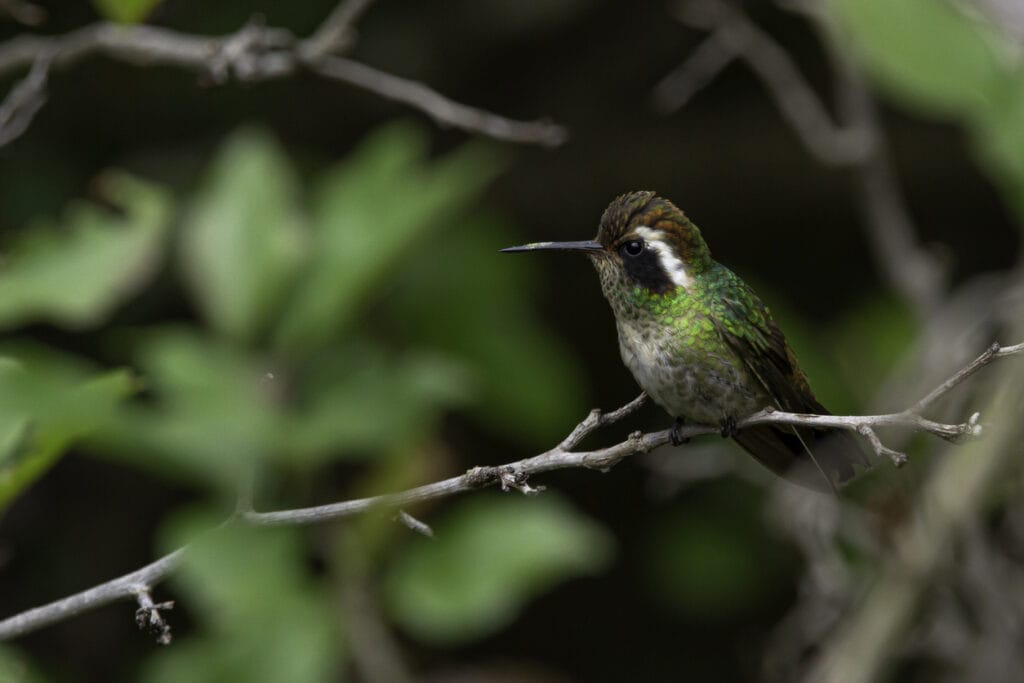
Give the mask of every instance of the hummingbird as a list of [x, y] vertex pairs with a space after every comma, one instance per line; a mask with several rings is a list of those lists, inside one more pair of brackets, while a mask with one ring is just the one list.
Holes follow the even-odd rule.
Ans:
[[685, 423], [714, 425], [770, 470], [806, 487], [834, 491], [855, 475], [854, 464], [869, 465], [856, 440], [845, 431], [771, 424], [736, 429], [737, 421], [766, 408], [802, 413], [829, 414], [814, 395], [794, 353], [764, 303], [740, 277], [714, 259], [697, 226], [676, 205], [648, 190], [619, 195], [604, 211], [595, 240], [535, 243], [506, 248], [504, 252], [551, 250], [580, 252], [588, 255], [598, 273], [602, 290], [615, 316], [621, 358], [645, 393], [675, 420], [671, 439], [676, 446], [683, 442], [677, 430]]

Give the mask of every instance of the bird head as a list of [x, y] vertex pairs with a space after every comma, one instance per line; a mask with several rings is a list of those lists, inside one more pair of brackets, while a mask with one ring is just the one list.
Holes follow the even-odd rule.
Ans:
[[545, 250], [575, 251], [587, 254], [595, 264], [605, 289], [621, 287], [640, 288], [651, 294], [664, 294], [676, 291], [679, 287], [688, 288], [711, 264], [710, 253], [697, 227], [671, 202], [650, 191], [636, 191], [619, 196], [604, 211], [595, 240], [564, 242], [541, 242], [506, 248], [503, 252], [519, 252]]

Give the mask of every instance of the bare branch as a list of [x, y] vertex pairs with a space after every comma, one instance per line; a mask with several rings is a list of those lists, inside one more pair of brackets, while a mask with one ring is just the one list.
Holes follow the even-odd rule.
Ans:
[[616, 410], [606, 414], [599, 409], [594, 409], [558, 446], [563, 450], [573, 450], [584, 438], [604, 425], [611, 424], [621, 420], [637, 411], [649, 401], [646, 393], [641, 393], [637, 398]]
[[663, 114], [671, 113], [680, 109], [687, 104], [690, 98], [714, 80], [724, 68], [737, 58], [737, 51], [723, 36], [721, 32], [716, 30], [697, 47], [683, 63], [663, 78], [654, 86], [653, 97], [655, 108]]
[[337, 80], [422, 111], [439, 124], [515, 143], [556, 146], [565, 141], [568, 132], [562, 127], [546, 121], [518, 121], [452, 101], [422, 83], [402, 78], [333, 54], [350, 46], [354, 23], [371, 4], [370, 0], [348, 0], [338, 5], [310, 38], [298, 40], [286, 29], [263, 26], [258, 20], [250, 22], [234, 33], [218, 36], [192, 35], [154, 26], [126, 26], [101, 22], [58, 36], [20, 35], [0, 45], [0, 75], [35, 64], [44, 54], [52, 57], [52, 69], [65, 69], [90, 56], [100, 55], [138, 66], [166, 65], [196, 71], [216, 85], [233, 80], [257, 82], [290, 76], [301, 70], [307, 70], [333, 80]]
[[330, 54], [337, 54], [343, 52], [354, 44], [356, 39], [355, 26], [375, 0], [345, 0], [337, 5], [305, 43], [303, 47], [303, 58], [311, 61]]
[[783, 48], [738, 9], [723, 0], [692, 0], [677, 7], [676, 17], [680, 22], [692, 27], [713, 31], [713, 35], [742, 59], [765, 86], [766, 90], [811, 154], [827, 165], [846, 166], [861, 163], [870, 151], [872, 142], [867, 131], [858, 126], [837, 126], [831, 119], [826, 109]]
[[1001, 347], [998, 343], [994, 343], [987, 350], [958, 372], [940, 385], [910, 408], [911, 411], [919, 413], [925, 410], [958, 385], [997, 358], [1008, 356], [1024, 352], [1024, 343], [1006, 347]]
[[[852, 167], [856, 170], [861, 210], [876, 262], [891, 287], [903, 296], [921, 318], [926, 318], [939, 306], [948, 277], [948, 268], [934, 253], [920, 244], [889, 158], [875, 108], [861, 74], [844, 53], [830, 19], [818, 4], [777, 0], [779, 5], [806, 16], [819, 33], [833, 65], [840, 122], [833, 122], [828, 110], [782, 47], [735, 6], [723, 0], [692, 0], [676, 5], [676, 17], [681, 23], [711, 32], [711, 37], [679, 68], [659, 83], [654, 93], [659, 103], [682, 107], [694, 93], [705, 87], [725, 64], [727, 50], [746, 63], [760, 81], [808, 152], [821, 163], [830, 166]], [[723, 45], [717, 54], [711, 51], [710, 41]]]
[[867, 425], [861, 425], [856, 431], [866, 438], [872, 446], [876, 453], [881, 458], [889, 458], [895, 466], [900, 467], [907, 463], [907, 457], [905, 453], [886, 447], [877, 435], [874, 429]]
[[37, 113], [46, 102], [46, 87], [50, 62], [50, 55], [43, 53], [36, 59], [28, 75], [13, 87], [0, 105], [0, 147], [21, 135], [29, 126]]
[[[266, 512], [242, 511], [231, 520], [261, 526], [303, 525], [321, 523], [357, 515], [375, 509], [402, 509], [417, 503], [439, 499], [495, 485], [529, 494], [539, 493], [542, 489], [528, 484], [530, 476], [560, 469], [584, 468], [606, 471], [624, 459], [669, 443], [673, 429], [647, 433], [634, 432], [621, 442], [605, 448], [579, 452], [571, 450], [581, 439], [599, 427], [616, 421], [637, 411], [647, 400], [643, 393], [625, 406], [606, 414], [594, 410], [555, 448], [535, 456], [499, 466], [475, 467], [460, 475], [403, 491], [307, 508]], [[0, 640], [17, 637], [95, 607], [120, 599], [137, 596], [140, 586], [153, 586], [176, 568], [187, 549], [187, 545], [135, 572], [41, 607], [35, 608], [0, 621]], [[898, 427], [927, 432], [948, 440], [957, 440], [980, 433], [976, 414], [963, 424], [943, 424], [926, 419], [909, 409], [900, 413], [866, 416], [841, 416], [800, 414], [766, 409], [736, 422], [737, 429], [769, 423], [843, 429], [860, 433], [865, 429], [873, 433], [875, 427]], [[995, 351], [991, 349], [939, 386], [919, 403], [929, 405], [990, 362], [1024, 351], [1022, 343]], [[721, 433], [720, 425], [686, 425], [675, 429], [680, 436], [689, 437]], [[400, 519], [423, 523], [399, 512]]]
[[413, 516], [404, 510], [399, 510], [396, 519], [409, 529], [429, 538], [434, 538], [434, 531], [430, 526]]
[[38, 5], [24, 0], [0, 0], [0, 14], [6, 14], [17, 22], [27, 26], [37, 26], [43, 23], [47, 17], [47, 11]]
[[159, 582], [179, 565], [185, 552], [185, 548], [180, 548], [133, 572], [57, 601], [19, 613], [0, 622], [0, 640], [10, 639], [39, 629], [97, 607], [127, 598], [134, 598], [137, 594], [139, 585], [152, 586]]
[[411, 106], [430, 116], [438, 125], [449, 126], [509, 142], [541, 145], [547, 147], [555, 147], [564, 143], [568, 136], [566, 129], [549, 121], [519, 121], [510, 119], [479, 109], [458, 103], [443, 96], [422, 83], [402, 78], [346, 58], [328, 56], [309, 64], [309, 68], [319, 75], [353, 85], [393, 101]]

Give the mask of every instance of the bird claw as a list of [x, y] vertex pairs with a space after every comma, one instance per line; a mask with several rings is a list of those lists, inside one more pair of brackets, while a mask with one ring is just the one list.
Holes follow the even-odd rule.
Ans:
[[683, 420], [681, 418], [677, 418], [672, 427], [670, 433], [670, 441], [673, 446], [679, 446], [690, 442], [690, 438], [682, 436], [679, 431], [684, 424]]
[[723, 438], [735, 438], [739, 433], [737, 426], [736, 419], [732, 416], [728, 416], [721, 420], [720, 427], [720, 433]]

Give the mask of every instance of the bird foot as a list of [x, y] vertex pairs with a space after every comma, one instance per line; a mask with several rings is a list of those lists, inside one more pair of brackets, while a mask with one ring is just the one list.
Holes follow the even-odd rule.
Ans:
[[690, 438], [682, 436], [679, 431], [684, 424], [683, 418], [676, 418], [670, 432], [670, 441], [673, 446], [679, 446], [690, 442]]
[[736, 419], [732, 416], [728, 416], [721, 420], [720, 427], [720, 433], [723, 438], [735, 438], [739, 433], [736, 422]]

